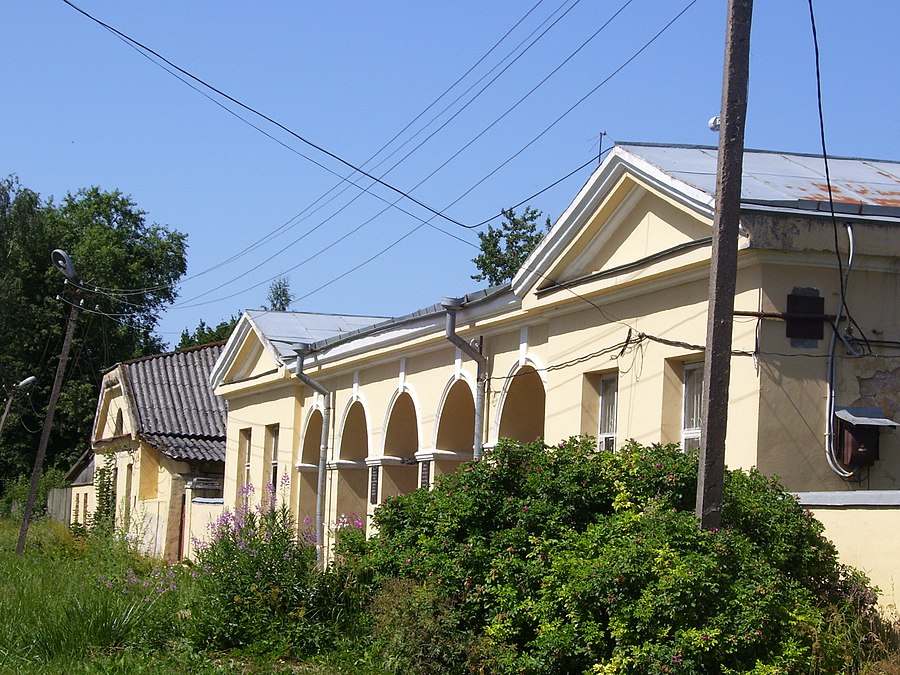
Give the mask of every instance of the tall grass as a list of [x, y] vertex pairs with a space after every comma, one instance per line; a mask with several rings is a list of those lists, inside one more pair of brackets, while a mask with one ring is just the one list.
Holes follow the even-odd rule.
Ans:
[[16, 530], [15, 523], [0, 520], [0, 672], [21, 672], [78, 662], [88, 655], [127, 647], [152, 648], [160, 645], [176, 631], [183, 591], [179, 592], [175, 572], [161, 567], [153, 570], [153, 562], [141, 558], [113, 539], [77, 538], [59, 524], [39, 523], [32, 527], [26, 555], [18, 556], [13, 552]]

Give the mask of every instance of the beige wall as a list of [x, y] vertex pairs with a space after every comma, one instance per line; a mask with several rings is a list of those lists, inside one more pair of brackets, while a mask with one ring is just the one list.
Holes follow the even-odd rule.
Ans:
[[76, 524], [86, 525], [90, 523], [96, 506], [95, 498], [95, 490], [93, 485], [72, 486], [71, 493], [70, 524]]
[[184, 482], [178, 474], [187, 473], [190, 468], [186, 463], [174, 461], [160, 455], [158, 451], [140, 442], [136, 447], [126, 447], [105, 452], [98, 450], [96, 461], [97, 469], [107, 467], [107, 457], [113, 457], [114, 484], [116, 497], [116, 528], [125, 533], [145, 554], [171, 561], [177, 560], [181, 544], [182, 501], [184, 494]]
[[183, 557], [196, 561], [196, 547], [195, 542], [209, 542], [209, 526], [223, 514], [224, 508], [222, 500], [215, 502], [208, 500], [197, 501], [189, 498], [186, 501], [186, 523], [183, 546]]
[[[527, 435], [540, 428], [550, 445], [576, 433], [597, 434], [599, 376], [618, 374], [617, 446], [632, 438], [644, 444], [682, 441], [685, 364], [701, 360], [706, 336], [710, 219], [627, 177], [620, 180], [579, 232], [548, 261], [529, 260], [543, 271], [534, 286], [508, 295], [504, 310], [462, 310], [457, 331], [467, 341], [480, 339], [489, 374], [483, 441], [489, 446], [503, 433]], [[444, 399], [455, 382], [467, 382], [474, 396], [476, 364], [445, 339], [443, 317], [419, 317], [403, 339], [401, 329], [366, 338], [370, 349], [355, 345], [327, 349], [309, 359], [304, 372], [334, 394], [329, 423], [326, 484], [326, 525], [332, 529], [339, 515], [357, 508], [372, 516], [369, 489], [373, 468], [379, 472], [377, 500], [418, 485], [420, 466], [404, 464], [410, 456], [432, 463], [430, 476], [452, 470], [461, 457], [443, 457], [435, 446], [442, 414], [464, 415], [459, 405], [444, 407]], [[882, 433], [882, 459], [867, 474], [868, 483], [846, 483], [830, 471], [824, 457], [828, 331], [818, 343], [800, 348], [785, 337], [785, 323], [771, 318], [737, 316], [734, 323], [726, 448], [726, 465], [780, 475], [791, 491], [897, 488], [900, 477], [898, 433]], [[291, 470], [291, 503], [298, 520], [314, 512], [318, 442], [324, 402], [267, 354], [252, 331], [218, 392], [229, 400], [225, 507], [238, 505], [240, 430], [251, 429], [250, 462], [254, 483], [263, 475], [263, 430], [268, 424], [282, 424], [282, 441], [291, 441], [291, 466], [302, 459], [301, 472]], [[741, 238], [735, 309], [744, 312], [785, 312], [787, 295], [796, 287], [820, 288], [828, 314], [837, 313], [837, 269], [825, 221], [747, 217]], [[860, 249], [848, 299], [860, 324], [896, 342], [900, 327], [894, 308], [900, 303], [900, 277], [884, 227], [859, 225]], [[839, 346], [837, 403], [847, 405], [881, 405], [888, 415], [898, 416], [900, 377], [895, 346], [876, 347], [876, 355], [853, 359]], [[829, 531], [842, 548], [854, 545], [849, 521], [829, 512]], [[405, 441], [393, 457], [385, 442], [402, 430], [388, 426], [401, 418]], [[859, 516], [884, 525], [889, 512], [862, 511]], [[349, 411], [364, 411], [364, 423], [347, 425]], [[413, 419], [394, 411], [399, 402], [414, 409]], [[346, 455], [347, 447], [366, 447], [365, 458]], [[571, 290], [554, 283], [574, 279]], [[880, 554], [866, 552], [876, 566]]]
[[814, 507], [813, 513], [825, 526], [825, 535], [832, 540], [839, 552], [840, 562], [856, 567], [868, 575], [874, 584], [880, 588], [879, 603], [884, 607], [891, 605], [896, 609], [900, 594], [900, 540], [895, 534], [900, 528], [900, 507], [870, 508], [862, 507]]

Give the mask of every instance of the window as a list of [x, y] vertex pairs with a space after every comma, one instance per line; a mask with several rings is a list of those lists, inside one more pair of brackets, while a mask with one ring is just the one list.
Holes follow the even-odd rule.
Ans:
[[82, 524], [87, 524], [88, 510], [88, 500], [89, 496], [86, 492], [84, 498], [82, 502]]
[[612, 451], [616, 450], [616, 427], [617, 405], [617, 374], [610, 374], [601, 377], [600, 386], [598, 444], [598, 449]]
[[238, 500], [240, 503], [247, 504], [248, 500], [247, 498], [251, 483], [251, 460], [250, 455], [251, 429], [249, 428], [239, 430], [237, 479], [238, 485]]
[[692, 450], [699, 450], [701, 435], [701, 413], [703, 401], [703, 362], [684, 363], [683, 378], [684, 387], [683, 404], [682, 447], [685, 451]]
[[80, 494], [76, 492], [75, 498], [73, 520], [74, 524], [79, 522]]
[[266, 436], [265, 455], [269, 470], [268, 483], [270, 483], [273, 491], [278, 489], [278, 458], [279, 424], [266, 426]]

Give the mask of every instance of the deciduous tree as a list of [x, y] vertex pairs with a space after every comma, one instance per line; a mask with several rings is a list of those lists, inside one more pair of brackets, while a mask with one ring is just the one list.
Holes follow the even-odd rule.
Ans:
[[0, 476], [13, 477], [31, 467], [55, 370], [71, 294], [62, 277], [51, 265], [50, 252], [59, 247], [72, 257], [84, 287], [84, 307], [77, 328], [47, 456], [47, 465], [68, 466], [88, 444], [102, 372], [117, 362], [164, 350], [166, 344], [155, 332], [159, 312], [177, 297], [176, 284], [186, 271], [186, 234], [149, 222], [131, 197], [117, 190], [105, 191], [93, 186], [65, 196], [58, 204], [20, 185], [15, 176], [0, 180], [0, 392], [29, 375], [39, 378], [26, 397], [17, 397], [0, 442]]
[[[478, 232], [481, 251], [473, 260], [479, 272], [471, 277], [477, 281], [486, 281], [492, 286], [501, 284], [512, 279], [527, 257], [540, 242], [544, 234], [538, 227], [538, 221], [542, 214], [534, 208], [526, 207], [521, 216], [517, 216], [513, 208], [501, 210], [505, 221], [498, 227], [489, 225], [487, 232]], [[545, 230], [550, 229], [550, 217], [545, 222]]]

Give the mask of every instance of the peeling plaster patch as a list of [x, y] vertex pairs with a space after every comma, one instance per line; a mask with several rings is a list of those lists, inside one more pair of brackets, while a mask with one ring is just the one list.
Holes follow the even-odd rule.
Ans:
[[886, 370], [875, 371], [871, 376], [867, 377], [856, 375], [859, 389], [859, 397], [850, 405], [857, 406], [877, 406], [881, 408], [887, 417], [896, 420], [900, 409], [900, 366], [890, 371]]
[[750, 248], [772, 249], [799, 250], [800, 246], [797, 242], [800, 236], [800, 220], [796, 218], [775, 217], [768, 215], [754, 215], [742, 214], [742, 219], [749, 233]]

